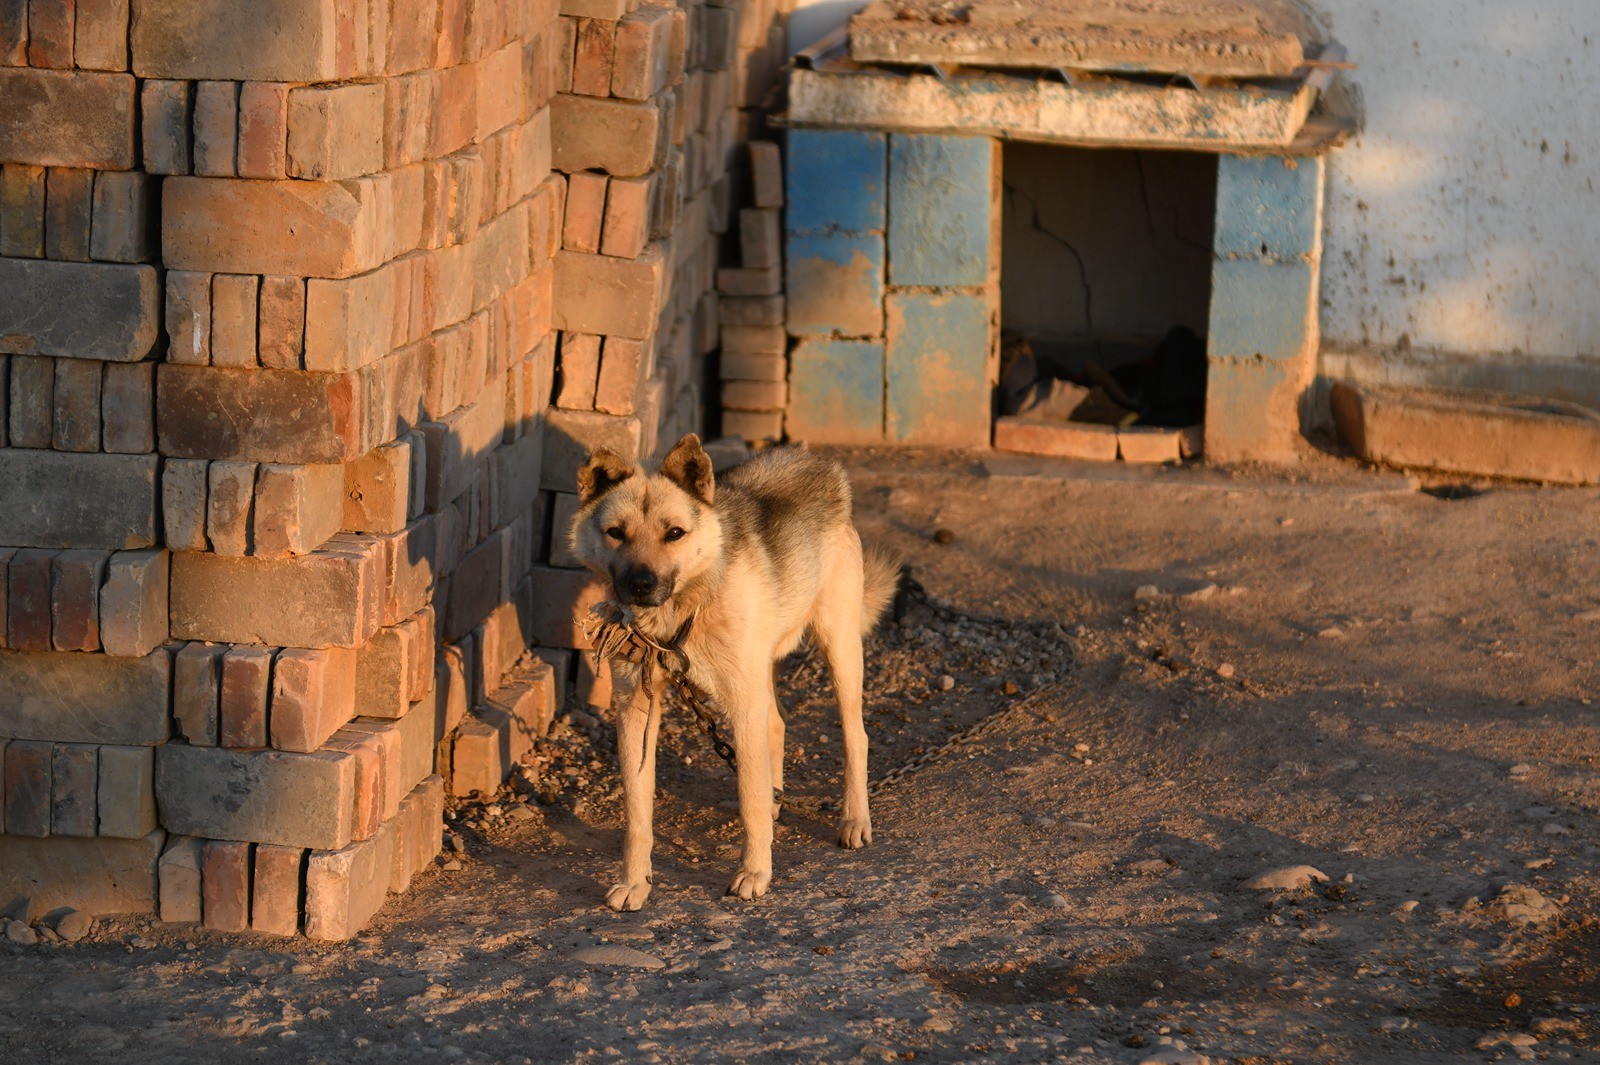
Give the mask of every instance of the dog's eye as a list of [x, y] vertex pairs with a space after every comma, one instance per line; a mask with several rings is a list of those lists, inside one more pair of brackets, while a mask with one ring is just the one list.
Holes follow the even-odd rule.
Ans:
[[678, 540], [685, 536], [686, 532], [683, 528], [674, 526], [668, 529], [663, 536], [664, 541], [670, 542]]
[[606, 535], [610, 538], [616, 541], [622, 541], [625, 537], [625, 530], [620, 526], [613, 526], [605, 530]]

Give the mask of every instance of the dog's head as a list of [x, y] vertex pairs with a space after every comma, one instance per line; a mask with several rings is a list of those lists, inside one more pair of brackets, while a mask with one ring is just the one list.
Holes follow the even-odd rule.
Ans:
[[568, 535], [574, 554], [593, 571], [610, 580], [616, 601], [638, 607], [661, 607], [679, 589], [712, 566], [721, 551], [721, 528], [712, 504], [714, 492], [713, 467], [697, 435], [688, 434], [671, 450], [653, 476], [604, 447], [596, 449], [578, 475], [580, 506]]

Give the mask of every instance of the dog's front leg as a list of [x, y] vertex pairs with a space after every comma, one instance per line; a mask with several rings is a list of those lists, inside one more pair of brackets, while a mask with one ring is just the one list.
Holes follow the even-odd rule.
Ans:
[[769, 752], [769, 691], [766, 681], [757, 673], [748, 679], [734, 704], [736, 709], [730, 716], [737, 767], [737, 787], [740, 817], [744, 834], [744, 850], [739, 868], [727, 892], [750, 901], [765, 894], [770, 886], [772, 874], [773, 812], [772, 770]]
[[655, 788], [656, 745], [659, 729], [659, 716], [647, 692], [642, 690], [638, 668], [623, 660], [613, 660], [611, 664], [613, 689], [613, 708], [617, 734], [617, 751], [624, 794], [625, 818], [622, 880], [608, 891], [606, 902], [615, 911], [632, 911], [642, 907], [652, 890], [653, 804]]

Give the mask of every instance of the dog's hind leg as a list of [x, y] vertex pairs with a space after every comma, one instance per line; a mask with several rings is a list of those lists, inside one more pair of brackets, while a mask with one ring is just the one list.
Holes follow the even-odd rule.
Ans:
[[[785, 737], [785, 725], [777, 695], [776, 663], [773, 664], [769, 686], [771, 702], [768, 719], [768, 740], [772, 785], [775, 794], [783, 792], [784, 784], [784, 770], [783, 765]], [[775, 799], [773, 803], [773, 820], [777, 820], [781, 811], [781, 804]]]
[[863, 574], [860, 542], [852, 528], [838, 540], [825, 564], [820, 593], [811, 625], [827, 658], [839, 708], [844, 750], [844, 801], [837, 841], [842, 848], [857, 849], [871, 843], [872, 834], [867, 786], [868, 743], [863, 721], [863, 686], [864, 674], [862, 622]]
[[650, 895], [652, 887], [653, 808], [656, 774], [656, 749], [660, 718], [647, 693], [639, 689], [637, 670], [629, 671], [613, 666], [613, 704], [617, 734], [617, 753], [624, 794], [625, 818], [622, 879], [607, 894], [606, 902], [613, 910], [628, 911], [640, 909]]

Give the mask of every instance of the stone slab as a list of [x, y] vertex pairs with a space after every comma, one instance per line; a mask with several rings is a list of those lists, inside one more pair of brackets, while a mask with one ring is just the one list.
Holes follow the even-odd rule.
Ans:
[[149, 355], [157, 340], [160, 324], [159, 281], [155, 267], [147, 265], [77, 262], [0, 258], [0, 352], [123, 362], [139, 361]]
[[166, 833], [160, 828], [137, 840], [56, 838], [40, 839], [0, 835], [0, 897], [31, 896], [36, 909], [44, 911], [67, 906], [92, 915], [155, 913], [157, 901], [157, 866]]
[[0, 691], [7, 694], [0, 702], [0, 736], [18, 739], [147, 746], [165, 743], [171, 732], [169, 711], [171, 662], [167, 648], [136, 658], [53, 651], [0, 651]]

